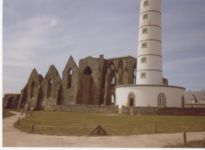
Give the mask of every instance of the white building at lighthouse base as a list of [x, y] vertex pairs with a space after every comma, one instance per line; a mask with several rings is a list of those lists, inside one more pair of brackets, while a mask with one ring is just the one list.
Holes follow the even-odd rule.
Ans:
[[183, 106], [184, 102], [184, 96], [185, 88], [176, 86], [153, 85], [152, 85], [125, 85], [121, 86], [117, 86], [116, 89], [116, 103], [119, 107], [120, 109], [122, 106], [129, 107], [173, 107], [178, 108]]

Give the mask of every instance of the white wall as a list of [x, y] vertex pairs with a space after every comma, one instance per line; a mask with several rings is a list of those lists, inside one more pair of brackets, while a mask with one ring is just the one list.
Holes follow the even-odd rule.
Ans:
[[122, 107], [122, 105], [127, 106], [128, 106], [128, 97], [131, 92], [133, 92], [135, 95], [135, 106], [144, 107], [150, 106], [151, 107], [158, 107], [158, 97], [160, 93], [164, 93], [166, 96], [166, 106], [169, 107], [181, 107], [182, 105], [182, 96], [184, 96], [185, 89], [184, 88], [180, 88], [169, 86], [168, 87], [164, 86], [154, 86], [136, 85], [130, 85], [128, 86], [120, 86], [116, 87], [116, 105], [119, 105], [117, 106]]
[[[143, 41], [151, 39], [157, 40], [161, 41], [161, 29], [159, 27], [153, 26], [148, 26], [146, 27], [140, 28], [139, 31], [139, 39], [137, 40], [142, 41]], [[142, 30], [146, 28], [147, 29], [147, 33], [145, 34], [143, 34]]]
[[[157, 83], [158, 85], [162, 85], [162, 72], [158, 71], [138, 71], [137, 74], [137, 85], [141, 85], [142, 84], [146, 85], [155, 84]], [[141, 73], [142, 73], [145, 72], [146, 74], [146, 79], [142, 79], [141, 77]]]
[[149, 0], [149, 6], [147, 7], [143, 7], [143, 5], [144, 1], [147, 1], [145, 0], [141, 0], [140, 8], [140, 12], [143, 12], [148, 10], [152, 10], [161, 11], [161, 0]]

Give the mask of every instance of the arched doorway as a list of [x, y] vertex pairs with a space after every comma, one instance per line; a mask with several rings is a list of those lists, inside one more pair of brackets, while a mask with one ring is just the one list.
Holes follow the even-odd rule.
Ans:
[[135, 105], [135, 95], [132, 91], [128, 96], [128, 106], [130, 107], [134, 107]]

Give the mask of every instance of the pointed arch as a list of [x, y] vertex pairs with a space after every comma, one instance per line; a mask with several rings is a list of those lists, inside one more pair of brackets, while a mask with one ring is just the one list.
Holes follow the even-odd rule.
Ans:
[[71, 68], [69, 70], [68, 68], [67, 77], [67, 89], [70, 89], [72, 86], [72, 78], [73, 72]]
[[92, 71], [90, 67], [88, 66], [84, 69], [83, 73], [86, 75], [92, 75]]

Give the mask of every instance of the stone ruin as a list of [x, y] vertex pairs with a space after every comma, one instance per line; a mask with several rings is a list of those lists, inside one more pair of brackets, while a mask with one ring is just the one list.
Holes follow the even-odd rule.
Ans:
[[38, 73], [34, 68], [26, 84], [22, 90], [20, 94], [5, 94], [3, 102], [5, 108], [24, 108], [26, 104], [28, 104], [33, 107], [37, 110], [50, 110], [51, 107], [57, 105], [98, 105], [100, 106], [115, 105], [115, 86], [117, 85], [134, 84], [136, 81], [136, 58], [129, 56], [109, 59], [105, 59], [101, 54], [99, 58], [87, 57], [79, 61], [79, 67], [75, 62], [71, 55], [63, 71], [62, 76], [62, 80], [55, 66], [51, 65], [45, 77]]

